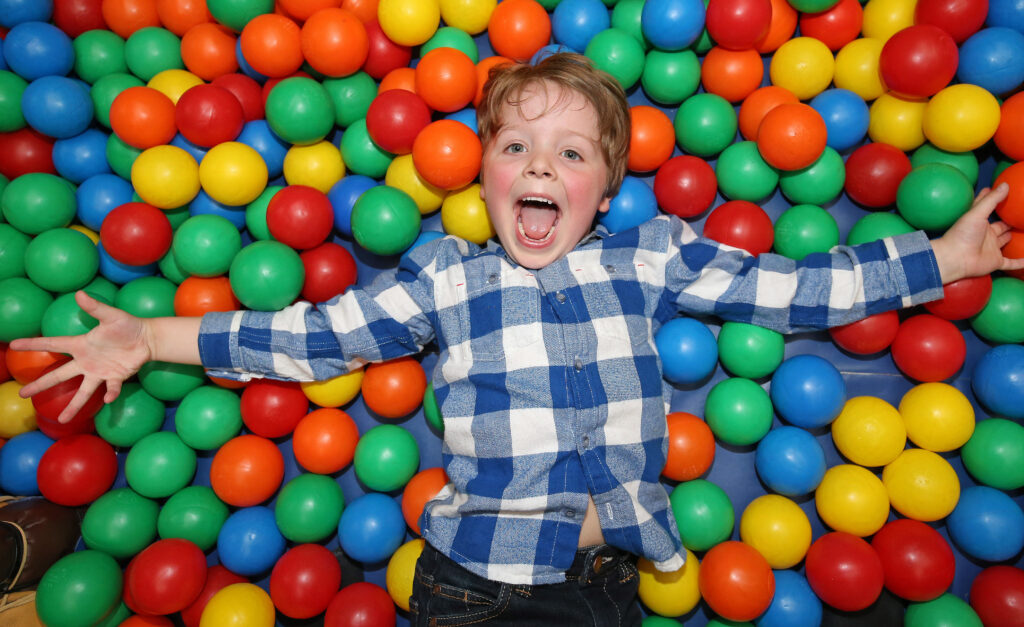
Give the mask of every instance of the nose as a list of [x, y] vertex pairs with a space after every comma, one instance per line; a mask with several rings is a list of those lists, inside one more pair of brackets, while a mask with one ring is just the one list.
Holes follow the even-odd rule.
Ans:
[[555, 177], [555, 171], [550, 159], [544, 154], [540, 152], [533, 152], [525, 166], [524, 173], [527, 177], [531, 177], [545, 179], [551, 179]]

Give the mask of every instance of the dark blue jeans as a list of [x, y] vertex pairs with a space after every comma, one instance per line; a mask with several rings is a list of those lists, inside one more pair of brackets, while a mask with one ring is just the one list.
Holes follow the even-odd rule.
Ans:
[[489, 626], [555, 625], [559, 627], [579, 626], [610, 627], [636, 626], [641, 624], [642, 617], [637, 599], [639, 578], [634, 555], [605, 545], [579, 550], [564, 583], [537, 585], [517, 585], [493, 581], [473, 574], [426, 543], [416, 566], [410, 606], [410, 625], [414, 627], [449, 627], [484, 623]]

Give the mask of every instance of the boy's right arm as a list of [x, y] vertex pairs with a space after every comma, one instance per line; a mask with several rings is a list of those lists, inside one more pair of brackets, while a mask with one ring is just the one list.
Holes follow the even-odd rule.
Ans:
[[74, 297], [83, 311], [97, 319], [99, 324], [86, 334], [77, 336], [43, 337], [18, 339], [11, 342], [9, 348], [13, 350], [38, 350], [69, 354], [73, 359], [23, 387], [20, 392], [21, 397], [28, 397], [66, 380], [82, 375], [83, 381], [71, 401], [58, 417], [59, 422], [66, 422], [78, 411], [101, 384], [106, 383], [105, 403], [112, 402], [119, 395], [123, 382], [132, 376], [149, 360], [188, 364], [200, 364], [198, 339], [201, 317], [173, 317], [142, 319], [97, 301], [81, 290]]

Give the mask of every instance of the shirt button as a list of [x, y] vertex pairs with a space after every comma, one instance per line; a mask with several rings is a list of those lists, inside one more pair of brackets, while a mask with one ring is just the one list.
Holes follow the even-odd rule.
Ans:
[[577, 371], [581, 371], [583, 368], [583, 362], [578, 356], [574, 361], [574, 367]]
[[585, 448], [589, 448], [590, 444], [590, 440], [589, 436], [584, 435], [582, 439], [582, 443], [584, 447]]
[[489, 275], [487, 280], [489, 284], [494, 284], [498, 279], [498, 275], [496, 274], [493, 274]]
[[560, 292], [556, 293], [556, 299], [557, 299], [559, 303], [563, 303], [566, 301], [566, 297], [564, 293]]
[[616, 271], [616, 269], [614, 265], [608, 264], [609, 265], [605, 265], [605, 267], [606, 271], [610, 274], [614, 274]]
[[565, 516], [570, 519], [575, 517], [575, 511], [571, 509], [567, 509], [565, 512]]

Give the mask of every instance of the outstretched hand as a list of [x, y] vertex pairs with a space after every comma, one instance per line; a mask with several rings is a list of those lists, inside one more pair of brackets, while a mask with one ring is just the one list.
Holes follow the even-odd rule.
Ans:
[[16, 339], [8, 347], [13, 350], [36, 350], [70, 354], [72, 359], [20, 389], [21, 397], [28, 397], [78, 375], [83, 375], [83, 381], [70, 402], [59, 415], [58, 422], [66, 423], [78, 412], [101, 383], [106, 383], [105, 404], [118, 398], [123, 382], [137, 372], [143, 364], [153, 358], [145, 322], [141, 319], [96, 300], [82, 291], [75, 293], [75, 299], [82, 310], [100, 321], [96, 327], [84, 335]]
[[991, 190], [987, 188], [980, 192], [969, 210], [950, 227], [943, 236], [932, 242], [943, 285], [964, 278], [985, 275], [997, 270], [1011, 270], [1024, 269], [1024, 260], [1004, 257], [1001, 250], [1010, 240], [1010, 227], [1002, 221], [989, 222], [989, 217], [997, 205], [1007, 197], [1010, 188], [1004, 183]]

